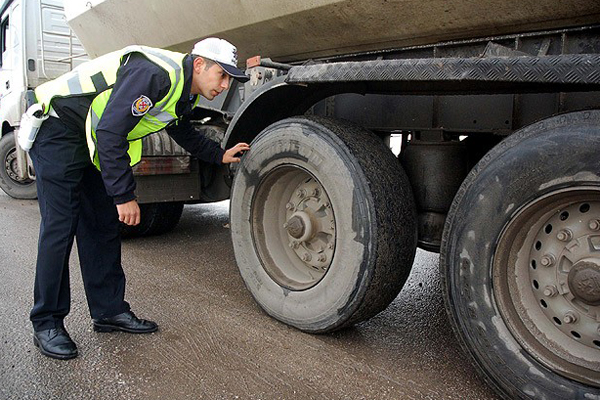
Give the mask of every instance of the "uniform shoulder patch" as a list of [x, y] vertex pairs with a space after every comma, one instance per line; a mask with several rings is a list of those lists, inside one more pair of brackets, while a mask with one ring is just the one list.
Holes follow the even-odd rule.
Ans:
[[152, 101], [146, 96], [144, 95], [140, 95], [132, 104], [132, 108], [131, 108], [133, 116], [141, 116], [147, 113], [153, 105]]

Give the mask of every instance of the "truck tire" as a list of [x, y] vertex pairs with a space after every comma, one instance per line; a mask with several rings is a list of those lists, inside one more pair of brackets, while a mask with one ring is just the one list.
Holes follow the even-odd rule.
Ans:
[[0, 170], [0, 187], [8, 195], [16, 199], [37, 199], [36, 184], [34, 180], [29, 179], [21, 180], [18, 176], [16, 157], [16, 145], [14, 136], [14, 132], [8, 132], [0, 138], [0, 159], [3, 163], [3, 166]]
[[132, 226], [121, 224], [121, 237], [124, 238], [158, 235], [172, 231], [178, 223], [182, 214], [184, 202], [168, 202], [166, 203], [154, 203], [140, 204], [141, 220], [139, 225]]
[[585, 111], [561, 115], [536, 123], [513, 134], [490, 151], [473, 169], [458, 191], [446, 221], [441, 250], [441, 268], [447, 312], [459, 341], [485, 379], [498, 391], [508, 398], [571, 399], [600, 398], [600, 244], [600, 111]]
[[251, 151], [244, 156], [234, 180], [230, 209], [231, 230], [235, 256], [243, 280], [256, 301], [268, 314], [285, 323], [307, 332], [324, 333], [357, 323], [382, 311], [397, 295], [409, 274], [416, 248], [416, 214], [413, 196], [407, 178], [398, 161], [378, 137], [362, 128], [339, 121], [314, 117], [296, 117], [277, 122], [266, 128], [251, 144]]

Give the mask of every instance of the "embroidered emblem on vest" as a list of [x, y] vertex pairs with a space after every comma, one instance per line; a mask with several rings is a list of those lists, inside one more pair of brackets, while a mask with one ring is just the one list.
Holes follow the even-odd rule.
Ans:
[[149, 110], [153, 105], [152, 101], [146, 96], [142, 95], [136, 99], [132, 104], [132, 112], [133, 116], [141, 116], [147, 113]]

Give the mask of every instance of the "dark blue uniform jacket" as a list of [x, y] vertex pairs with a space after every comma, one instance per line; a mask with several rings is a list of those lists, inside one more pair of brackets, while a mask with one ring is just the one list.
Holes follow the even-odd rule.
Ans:
[[[132, 108], [133, 103], [143, 95], [147, 97], [155, 104], [168, 93], [171, 83], [167, 72], [138, 53], [132, 53], [123, 63], [119, 69], [113, 90], [96, 131], [98, 152], [103, 180], [108, 194], [113, 198], [116, 205], [135, 199], [134, 191], [136, 187], [127, 151], [128, 147], [127, 135], [143, 117], [134, 115]], [[177, 123], [171, 123], [166, 129], [167, 133], [181, 146], [197, 158], [210, 163], [221, 164], [224, 151], [219, 144], [203, 136], [194, 129], [189, 120], [196, 97], [190, 94], [192, 79], [192, 58], [188, 55], [184, 60], [184, 86], [182, 95], [176, 107], [176, 112], [180, 119]], [[60, 118], [67, 126], [84, 134], [86, 117], [93, 97], [62, 98], [53, 100], [53, 106]]]

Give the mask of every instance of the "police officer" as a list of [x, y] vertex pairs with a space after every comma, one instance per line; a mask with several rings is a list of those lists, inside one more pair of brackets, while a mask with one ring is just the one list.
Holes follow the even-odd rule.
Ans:
[[137, 318], [124, 298], [125, 277], [121, 264], [119, 221], [133, 226], [140, 222], [140, 211], [134, 192], [136, 187], [131, 167], [141, 159], [141, 137], [163, 129], [179, 144], [193, 155], [204, 161], [217, 164], [239, 162], [237, 155], [249, 149], [248, 144], [240, 143], [225, 152], [217, 143], [198, 134], [189, 121], [189, 115], [201, 96], [211, 100], [229, 87], [232, 78], [243, 82], [249, 80], [237, 66], [236, 48], [224, 39], [208, 38], [196, 44], [190, 55], [141, 46], [132, 46], [85, 63], [74, 70], [35, 89], [36, 99], [49, 117], [42, 125], [30, 153], [35, 168], [41, 219], [34, 289], [34, 305], [30, 315], [34, 330], [34, 343], [44, 355], [58, 359], [69, 359], [78, 356], [77, 348], [65, 329], [63, 321], [70, 310], [70, 295], [68, 261], [74, 238], [77, 237], [77, 246], [86, 296], [95, 331], [110, 332], [149, 333], [158, 330], [157, 323]]

